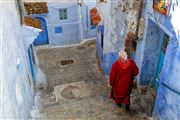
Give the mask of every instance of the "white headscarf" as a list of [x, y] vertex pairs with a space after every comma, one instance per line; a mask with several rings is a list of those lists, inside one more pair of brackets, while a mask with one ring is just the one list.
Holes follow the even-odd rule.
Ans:
[[124, 60], [126, 61], [128, 58], [128, 56], [126, 52], [122, 50], [120, 50], [118, 54], [119, 56], [120, 57]]

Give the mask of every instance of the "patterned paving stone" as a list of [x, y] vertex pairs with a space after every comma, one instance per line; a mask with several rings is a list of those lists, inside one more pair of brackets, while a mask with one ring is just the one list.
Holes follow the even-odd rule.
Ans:
[[84, 96], [89, 96], [90, 94], [90, 89], [86, 89], [89, 87], [83, 82], [85, 81], [80, 81], [82, 82], [75, 82], [61, 85], [55, 86], [54, 89], [56, 100], [57, 101], [61, 101], [62, 99], [67, 100], [69, 100], [79, 98], [86, 97]]

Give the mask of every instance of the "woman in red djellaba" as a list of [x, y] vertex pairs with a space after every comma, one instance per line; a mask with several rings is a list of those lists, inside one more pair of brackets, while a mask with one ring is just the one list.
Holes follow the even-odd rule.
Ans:
[[118, 54], [119, 54], [119, 59], [114, 63], [113, 63], [110, 74], [110, 80], [111, 92], [110, 97], [116, 102], [118, 106], [122, 107], [122, 105], [125, 105], [125, 108], [126, 112], [130, 112], [130, 107], [129, 109], [130, 101], [130, 95], [132, 90], [134, 77], [138, 75], [139, 71], [138, 67], [132, 59], [128, 58], [128, 56], [126, 52], [121, 50]]

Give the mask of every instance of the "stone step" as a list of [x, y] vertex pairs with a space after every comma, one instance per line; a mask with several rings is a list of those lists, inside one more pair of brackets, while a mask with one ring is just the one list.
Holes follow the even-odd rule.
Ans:
[[[95, 81], [87, 80], [88, 81], [84, 81], [76, 82], [72, 84], [71, 85], [71, 86], [74, 85], [78, 87], [78, 85], [80, 85], [79, 88], [80, 86], [82, 93], [83, 91], [86, 97], [86, 93], [89, 96], [97, 96], [95, 95], [107, 96], [107, 92], [108, 94], [110, 90], [107, 86], [107, 83], [102, 80]], [[55, 88], [56, 91], [56, 95], [55, 95], [54, 91], [48, 92], [47, 91], [49, 90], [45, 90], [40, 93], [42, 94], [37, 94], [35, 97], [35, 105], [37, 106], [41, 106], [55, 103], [59, 98], [55, 98], [58, 97], [57, 94], [61, 93], [62, 95], [67, 93], [67, 94], [71, 95], [69, 94], [71, 93], [67, 92], [69, 90], [65, 90], [65, 93], [62, 94], [61, 86], [62, 87], [67, 88], [65, 83], [61, 85], [60, 84], [57, 90], [57, 86], [56, 88], [55, 86], [56, 90]], [[69, 99], [65, 97], [71, 97], [69, 96], [62, 96], [66, 98], [64, 99]], [[60, 87], [60, 90], [58, 90], [59, 89]], [[46, 92], [46, 95], [45, 93]]]
[[64, 108], [65, 107], [70, 106], [68, 107], [74, 106], [75, 108], [75, 105], [80, 106], [80, 105], [83, 106], [88, 104], [86, 103], [93, 103], [91, 104], [95, 103], [95, 101], [99, 102], [100, 103], [104, 102], [106, 100], [104, 99], [111, 100], [106, 97], [108, 96], [104, 97], [106, 96], [102, 96], [98, 95], [100, 96], [90, 95], [92, 96], [87, 96], [82, 98], [78, 98], [69, 100], [62, 100], [58, 102], [52, 103], [54, 104], [49, 104], [43, 105], [41, 109], [40, 110], [41, 113], [45, 113], [46, 112], [55, 110]]
[[139, 114], [133, 113], [132, 115], [128, 115], [127, 113], [122, 112], [119, 108], [115, 106], [112, 109], [111, 107], [107, 108], [103, 108], [103, 106], [102, 104], [100, 108], [98, 105], [99, 110], [98, 111], [96, 106], [96, 109], [93, 105], [89, 106], [86, 106], [86, 108], [81, 107], [77, 107], [75, 112], [74, 110], [70, 108], [66, 110], [66, 109], [64, 110], [58, 109], [54, 111], [50, 111], [46, 113], [43, 113], [35, 115], [33, 118], [34, 119], [39, 120], [37, 119], [50, 120], [113, 120], [111, 119], [116, 120], [152, 120], [152, 118], [147, 116], [146, 114]]
[[[41, 105], [37, 106], [36, 105], [36, 110], [31, 113], [33, 113], [32, 118], [37, 119], [37, 118], [46, 119], [44, 118], [51, 119], [55, 119], [53, 118], [61, 119], [61, 118], [63, 115], [64, 114], [71, 114], [67, 112], [71, 111], [74, 114], [78, 111], [72, 111], [73, 110], [80, 109], [81, 113], [83, 111], [88, 111], [90, 107], [95, 107], [96, 110], [91, 110], [91, 112], [94, 111], [96, 112], [101, 111], [100, 114], [107, 113], [116, 114], [115, 110], [116, 112], [117, 107], [114, 102], [110, 99], [109, 98], [106, 90], [104, 91], [100, 89], [97, 90], [97, 92], [91, 93], [91, 95], [90, 96], [86, 96], [82, 98], [79, 98], [67, 100], [62, 100], [58, 102], [53, 101], [53, 103], [50, 98], [55, 94], [51, 93], [45, 94], [41, 96], [41, 102], [40, 100]], [[131, 101], [132, 105], [131, 106], [133, 115], [134, 113], [136, 117], [140, 116], [141, 117], [143, 116], [150, 117], [152, 112], [152, 107], [150, 104], [152, 104], [152, 98], [148, 91], [145, 93], [141, 95], [138, 91], [137, 89], [133, 89], [133, 94], [131, 94]], [[146, 103], [145, 107], [144, 104], [146, 102], [149, 102], [149, 106], [147, 103]], [[147, 114], [143, 115], [141, 115], [145, 113]], [[43, 105], [42, 102], [42, 101], [44, 101]], [[86, 114], [88, 113], [84, 113], [82, 114]], [[64, 117], [63, 119], [65, 119], [65, 115]], [[38, 109], [38, 113], [37, 111]]]

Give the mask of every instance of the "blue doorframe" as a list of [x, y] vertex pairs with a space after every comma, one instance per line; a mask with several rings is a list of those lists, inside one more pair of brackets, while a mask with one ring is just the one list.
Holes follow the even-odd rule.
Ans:
[[38, 36], [35, 40], [33, 44], [36, 46], [39, 45], [49, 44], [48, 37], [48, 35], [46, 23], [45, 19], [40, 17], [36, 17], [34, 18], [40, 20], [42, 29], [42, 33], [41, 31]]
[[169, 38], [167, 38], [168, 36], [165, 32], [163, 36], [163, 37], [160, 42], [160, 49], [161, 47], [160, 51], [158, 61], [156, 72], [155, 77], [153, 83], [153, 87], [155, 88], [156, 92], [159, 86], [160, 79], [163, 66], [164, 62], [165, 55], [165, 51], [163, 51], [163, 47], [165, 42], [168, 42], [165, 40]]
[[29, 62], [31, 73], [33, 80], [35, 80], [35, 77], [33, 64], [32, 51], [32, 47], [31, 44], [28, 48], [28, 52]]

